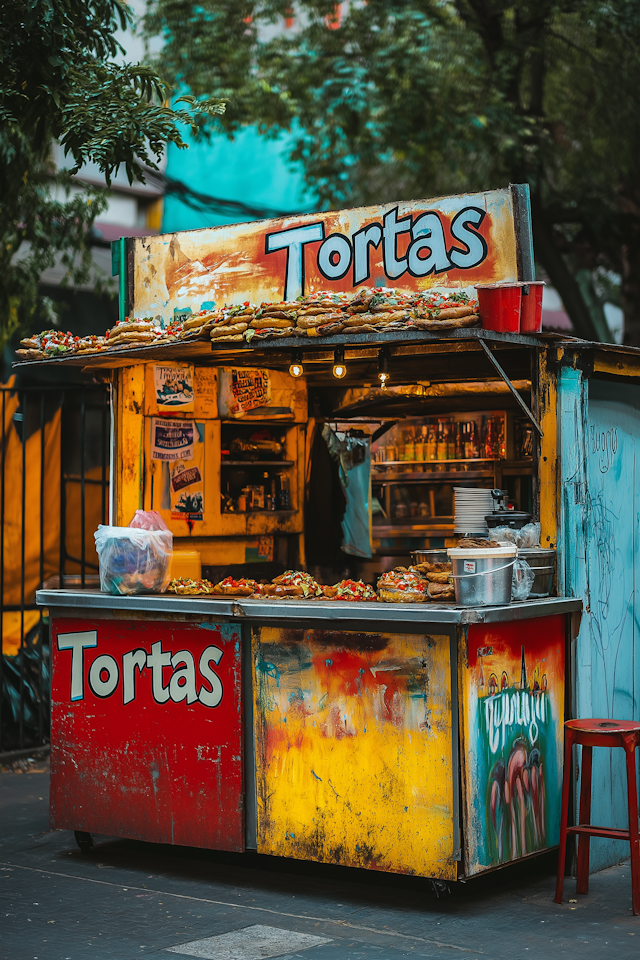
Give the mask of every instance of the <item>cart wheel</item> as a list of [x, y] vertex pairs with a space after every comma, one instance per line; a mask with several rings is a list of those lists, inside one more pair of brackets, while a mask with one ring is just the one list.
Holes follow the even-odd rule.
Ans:
[[74, 831], [75, 840], [82, 853], [86, 855], [90, 853], [94, 845], [94, 843], [91, 837], [90, 833], [81, 831]]
[[451, 891], [447, 881], [436, 879], [430, 879], [433, 894], [436, 899], [447, 899], [450, 895]]

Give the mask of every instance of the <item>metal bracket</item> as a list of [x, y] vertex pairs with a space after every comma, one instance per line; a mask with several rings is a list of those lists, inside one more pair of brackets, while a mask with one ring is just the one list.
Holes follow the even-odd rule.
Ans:
[[493, 351], [487, 346], [483, 339], [479, 338], [479, 342], [490, 361], [511, 392], [521, 408], [533, 425], [541, 438], [544, 436], [543, 432], [537, 420], [516, 389], [494, 355]]

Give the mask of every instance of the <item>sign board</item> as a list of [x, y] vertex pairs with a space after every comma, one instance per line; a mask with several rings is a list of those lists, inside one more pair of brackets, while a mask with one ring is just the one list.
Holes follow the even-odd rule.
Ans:
[[528, 186], [517, 186], [505, 189], [429, 200], [409, 201], [202, 229], [129, 240], [127, 312], [136, 317], [161, 315], [166, 321], [182, 311], [196, 312], [216, 305], [288, 300], [323, 290], [351, 292], [362, 286], [399, 287], [408, 290], [473, 288], [474, 284], [533, 278]]
[[52, 681], [51, 826], [173, 844], [239, 851], [244, 849], [240, 641], [236, 626], [174, 622], [55, 618], [52, 631], [53, 675]]

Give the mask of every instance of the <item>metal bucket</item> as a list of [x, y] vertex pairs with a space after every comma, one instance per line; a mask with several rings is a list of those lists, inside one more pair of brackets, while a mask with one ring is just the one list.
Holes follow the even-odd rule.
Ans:
[[518, 550], [518, 557], [526, 561], [536, 574], [529, 596], [530, 600], [549, 596], [552, 590], [556, 556], [556, 551], [552, 549], [527, 548]]
[[511, 603], [511, 594], [513, 565], [517, 557], [517, 549], [513, 544], [504, 547], [489, 549], [451, 548], [447, 551], [452, 561], [456, 603], [466, 606], [505, 605]]

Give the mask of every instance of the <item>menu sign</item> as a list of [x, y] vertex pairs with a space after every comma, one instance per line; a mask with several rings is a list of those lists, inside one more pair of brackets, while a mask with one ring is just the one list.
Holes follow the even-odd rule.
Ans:
[[323, 290], [351, 293], [363, 285], [398, 287], [408, 290], [473, 288], [474, 284], [522, 279], [524, 259], [530, 268], [530, 219], [527, 195], [520, 186], [483, 193], [397, 203], [224, 226], [132, 240], [135, 266], [130, 313], [136, 316], [163, 314], [166, 318], [186, 308], [195, 312], [216, 305], [291, 299]]

